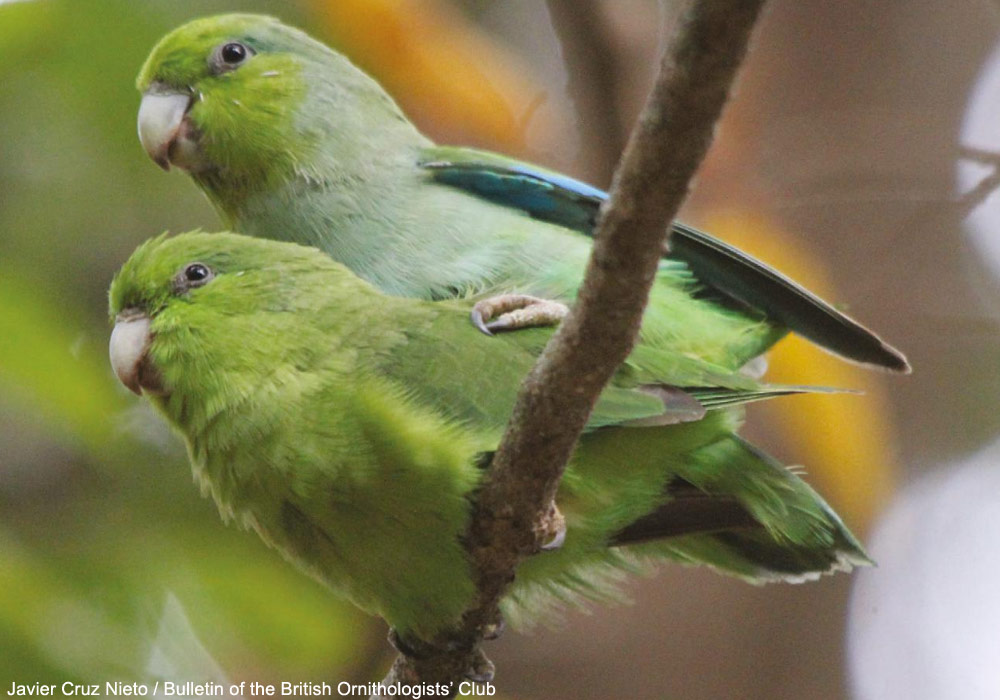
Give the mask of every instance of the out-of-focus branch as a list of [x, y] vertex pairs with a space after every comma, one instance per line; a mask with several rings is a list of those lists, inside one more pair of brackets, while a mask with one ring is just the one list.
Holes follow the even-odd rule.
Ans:
[[663, 55], [658, 78], [630, 138], [598, 224], [594, 248], [576, 305], [553, 337], [522, 386], [512, 416], [477, 499], [466, 540], [479, 595], [458, 626], [431, 640], [407, 640], [407, 653], [399, 655], [384, 683], [451, 683], [453, 693], [470, 670], [480, 677], [492, 676], [492, 667], [482, 654], [480, 643], [499, 618], [498, 603], [513, 579], [516, 566], [525, 557], [537, 552], [561, 526], [553, 501], [566, 464], [602, 388], [634, 346], [646, 302], [662, 254], [669, 226], [687, 193], [691, 179], [705, 155], [764, 0], [695, 0], [686, 11]]
[[992, 172], [984, 176], [977, 185], [957, 198], [948, 209], [949, 213], [953, 211], [957, 214], [960, 220], [969, 215], [993, 193], [1000, 185], [1000, 153], [973, 147], [959, 146], [959, 158], [976, 161], [992, 168]]
[[600, 186], [606, 186], [623, 149], [626, 137], [619, 108], [618, 73], [616, 57], [608, 26], [603, 18], [599, 0], [546, 0], [553, 27], [559, 39], [567, 75], [567, 91], [574, 104], [577, 114], [585, 168], [584, 177]]

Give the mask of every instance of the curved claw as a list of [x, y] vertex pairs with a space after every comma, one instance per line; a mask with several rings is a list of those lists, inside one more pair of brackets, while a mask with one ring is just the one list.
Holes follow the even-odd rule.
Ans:
[[539, 547], [541, 551], [552, 551], [561, 548], [565, 541], [567, 532], [565, 518], [562, 514], [557, 505], [553, 503], [548, 518], [547, 529], [548, 529], [549, 539]]
[[474, 306], [470, 313], [470, 319], [474, 326], [483, 333], [488, 336], [492, 336], [493, 334], [484, 320], [482, 309], [480, 307], [481, 302]]
[[497, 617], [494, 621], [483, 628], [483, 636], [484, 640], [492, 641], [500, 638], [505, 630], [506, 628], [506, 623], [503, 617], [498, 613]]
[[565, 541], [567, 531], [564, 523], [562, 523], [555, 531], [550, 539], [539, 547], [543, 551], [552, 551], [561, 548]]

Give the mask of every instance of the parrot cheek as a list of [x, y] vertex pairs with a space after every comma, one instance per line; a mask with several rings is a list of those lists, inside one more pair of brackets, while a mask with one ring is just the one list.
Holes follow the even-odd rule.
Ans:
[[149, 360], [147, 352], [152, 338], [149, 317], [134, 309], [128, 309], [118, 314], [109, 345], [109, 355], [112, 367], [116, 375], [125, 386], [137, 395], [141, 395], [143, 389], [151, 393], [158, 394], [162, 393], [162, 385], [159, 374]]

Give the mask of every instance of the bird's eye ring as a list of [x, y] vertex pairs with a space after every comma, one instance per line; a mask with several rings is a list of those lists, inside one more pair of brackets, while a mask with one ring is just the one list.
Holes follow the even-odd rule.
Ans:
[[238, 42], [227, 42], [216, 49], [210, 63], [213, 65], [216, 72], [223, 72], [237, 68], [249, 58], [255, 54], [253, 50], [245, 44]]
[[175, 280], [175, 290], [179, 292], [183, 292], [193, 288], [202, 286], [214, 279], [215, 274], [213, 270], [205, 264], [198, 262], [194, 262], [185, 266]]

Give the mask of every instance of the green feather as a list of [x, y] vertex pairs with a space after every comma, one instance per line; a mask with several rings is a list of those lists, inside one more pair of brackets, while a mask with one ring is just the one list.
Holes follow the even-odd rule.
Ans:
[[[226, 519], [252, 530], [303, 570], [405, 633], [429, 635], [457, 618], [475, 592], [461, 540], [467, 526], [470, 500], [512, 409], [518, 386], [553, 331], [538, 329], [490, 338], [468, 325], [469, 301], [434, 302], [386, 296], [316, 249], [224, 233], [193, 233], [152, 239], [137, 250], [118, 274], [110, 290], [111, 316], [143, 314], [150, 318], [151, 339], [144, 356], [159, 380], [149, 399], [186, 441], [196, 478]], [[801, 387], [773, 387], [697, 358], [675, 356], [643, 340], [603, 394], [560, 486], [558, 501], [569, 525], [565, 546], [525, 561], [506, 607], [511, 619], [532, 619], [563, 601], [613, 597], [612, 583], [649, 560], [701, 564], [753, 581], [796, 580], [868, 561], [862, 550], [830, 508], [797, 476], [735, 437], [742, 418], [739, 403], [806, 390]], [[203, 286], [188, 289], [176, 281], [193, 261], [209, 267], [215, 275]]]
[[[270, 18], [251, 15], [224, 15], [196, 20], [170, 33], [154, 48], [138, 79], [139, 90], [168, 89], [195, 96], [186, 117], [199, 135], [200, 165], [190, 173], [230, 227], [247, 235], [315, 245], [388, 294], [429, 299], [480, 296], [513, 291], [552, 299], [573, 300], [592, 244], [587, 234], [602, 193], [553, 172], [482, 151], [434, 146], [407, 119], [381, 87], [342, 56], [302, 33]], [[768, 349], [791, 328], [843, 356], [905, 372], [906, 359], [867, 330], [773, 270], [722, 242], [677, 224], [673, 256], [663, 259], [643, 322], [643, 339], [674, 357], [691, 357], [731, 372]], [[240, 67], [215, 75], [208, 59], [221, 45], [236, 39], [256, 53]]]

